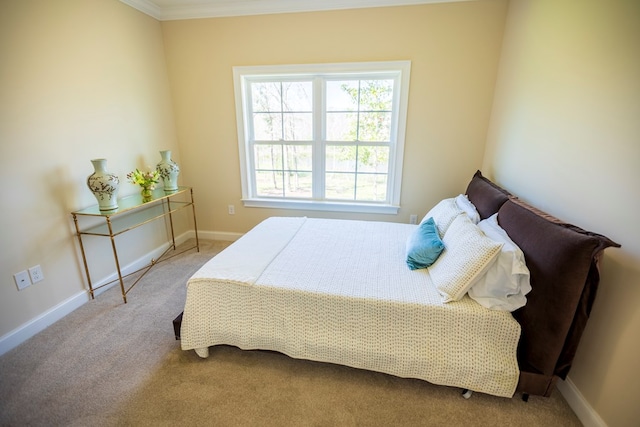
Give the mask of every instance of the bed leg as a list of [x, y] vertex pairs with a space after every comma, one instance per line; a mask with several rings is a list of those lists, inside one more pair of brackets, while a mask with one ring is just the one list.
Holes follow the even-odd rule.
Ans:
[[465, 399], [469, 399], [471, 396], [473, 392], [471, 390], [465, 389], [462, 391], [462, 395]]
[[529, 398], [529, 394], [527, 393], [523, 393], [522, 398], [522, 399], [524, 402], [528, 402]]
[[180, 313], [173, 321], [173, 325], [175, 337], [176, 341], [181, 339], [180, 335], [181, 333], [181, 325], [182, 321], [183, 313]]

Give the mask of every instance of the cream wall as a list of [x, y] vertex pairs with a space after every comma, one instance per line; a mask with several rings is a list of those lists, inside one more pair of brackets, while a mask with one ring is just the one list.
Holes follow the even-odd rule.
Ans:
[[[406, 221], [413, 212], [421, 216], [441, 198], [462, 192], [473, 173], [481, 164], [502, 38], [507, 2], [499, 0], [388, 8], [382, 8], [162, 22], [162, 26], [185, 176], [194, 184], [198, 198], [198, 226], [203, 231], [245, 232], [266, 217], [276, 215], [298, 215]], [[310, 211], [289, 211], [242, 207], [232, 72], [232, 66], [370, 61], [412, 60], [401, 203], [402, 207], [398, 215], [326, 214]], [[236, 214], [232, 216], [227, 213], [228, 204], [236, 205]]]
[[[123, 182], [126, 171], [158, 162], [158, 149], [171, 149], [182, 168], [181, 183], [195, 185], [200, 229], [206, 232], [243, 232], [270, 215], [317, 215], [313, 212], [242, 208], [231, 66], [349, 61], [412, 60], [412, 72], [401, 211], [397, 216], [340, 215], [344, 217], [405, 221], [411, 213], [423, 214], [438, 199], [460, 192], [478, 166], [504, 186], [543, 209], [586, 228], [606, 234], [623, 245], [622, 249], [608, 249], [604, 260], [602, 286], [569, 379], [608, 426], [632, 425], [640, 416], [636, 401], [640, 391], [640, 370], [633, 367], [640, 354], [637, 340], [640, 322], [640, 234], [635, 219], [640, 178], [640, 57], [640, 11], [636, 0], [511, 0], [491, 0], [417, 6], [165, 22], [161, 23], [115, 0], [25, 0], [0, 2], [0, 177], [6, 188], [0, 223], [2, 285], [0, 289], [0, 338], [84, 292], [84, 278], [69, 211], [95, 203], [85, 184], [92, 158], [106, 157]], [[142, 232], [123, 238], [121, 245], [132, 259], [157, 247], [161, 241]], [[42, 266], [46, 280], [18, 293], [11, 274], [37, 264]], [[99, 257], [110, 260], [110, 250], [94, 245]], [[227, 204], [236, 204], [236, 216], [227, 215]], [[113, 270], [105, 263], [98, 276]], [[137, 191], [124, 183], [122, 193]]]
[[[94, 171], [89, 159], [104, 157], [108, 159], [110, 170], [119, 174], [122, 184], [121, 195], [137, 191], [133, 185], [124, 183], [126, 173], [136, 167], [155, 164], [160, 160], [159, 149], [172, 149], [179, 160], [160, 24], [155, 20], [116, 0], [21, 0], [0, 2], [0, 180], [3, 184], [3, 208], [0, 214], [0, 242], [2, 249], [0, 260], [0, 337], [5, 338], [16, 329], [39, 319], [56, 307], [80, 296], [86, 300], [84, 272], [77, 248], [70, 211], [97, 203], [86, 186], [86, 177]], [[123, 265], [157, 247], [161, 242], [145, 233], [117, 238], [123, 253]], [[93, 278], [95, 282], [114, 271], [108, 238], [103, 246], [95, 242], [94, 263], [99, 265]], [[45, 280], [19, 292], [13, 280], [13, 274], [38, 264], [42, 267]]]
[[583, 227], [606, 235], [622, 245], [622, 249], [607, 249], [603, 264], [601, 287], [569, 378], [597, 414], [585, 414], [611, 427], [639, 425], [640, 370], [637, 364], [640, 354], [640, 229], [638, 222], [640, 187], [640, 2], [633, 0], [511, 0], [509, 9], [494, 105], [483, 169], [510, 190], [549, 212]]

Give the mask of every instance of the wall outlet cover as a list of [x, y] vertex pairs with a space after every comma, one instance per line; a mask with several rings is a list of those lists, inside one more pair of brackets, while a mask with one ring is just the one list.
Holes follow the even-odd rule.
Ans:
[[31, 285], [31, 281], [30, 280], [29, 275], [26, 270], [21, 271], [21, 272], [14, 274], [14, 279], [18, 288], [18, 290], [22, 290]]
[[29, 274], [32, 283], [36, 283], [42, 281], [44, 278], [40, 265], [37, 265], [30, 268], [29, 269]]

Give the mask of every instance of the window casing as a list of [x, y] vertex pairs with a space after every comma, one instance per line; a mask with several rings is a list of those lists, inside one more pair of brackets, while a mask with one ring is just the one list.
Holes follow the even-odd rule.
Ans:
[[409, 61], [388, 62], [275, 66], [233, 67], [243, 202], [246, 206], [397, 214], [399, 207], [410, 65]]

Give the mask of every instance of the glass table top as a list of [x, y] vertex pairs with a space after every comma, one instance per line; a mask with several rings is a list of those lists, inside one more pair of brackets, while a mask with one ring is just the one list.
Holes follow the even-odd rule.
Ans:
[[177, 190], [170, 192], [166, 192], [163, 188], [159, 188], [152, 191], [152, 195], [150, 201], [143, 202], [142, 197], [140, 193], [133, 194], [117, 200], [118, 205], [117, 209], [105, 211], [101, 211], [98, 205], [93, 205], [83, 209], [73, 212], [73, 214], [80, 215], [87, 215], [108, 217], [126, 212], [142, 206], [150, 204], [156, 201], [162, 200], [185, 192], [190, 191], [191, 187], [186, 187], [180, 186]]

